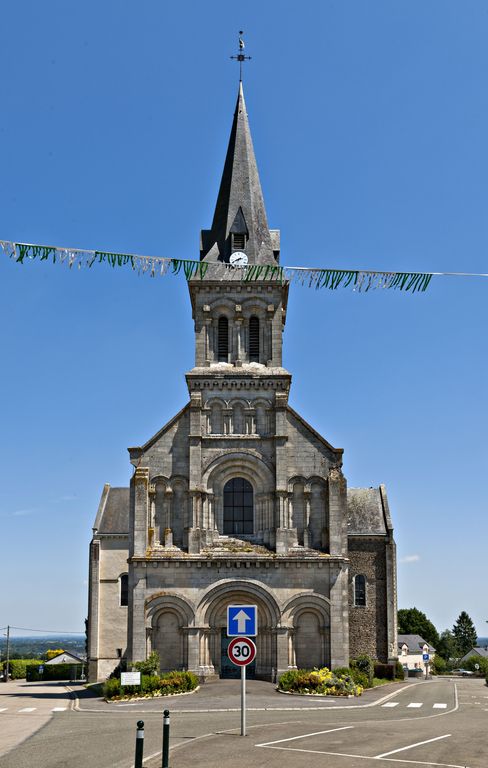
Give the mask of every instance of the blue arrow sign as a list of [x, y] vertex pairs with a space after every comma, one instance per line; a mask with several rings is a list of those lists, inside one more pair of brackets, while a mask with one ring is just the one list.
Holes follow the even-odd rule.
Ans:
[[257, 635], [257, 605], [229, 605], [227, 611], [227, 635], [230, 637], [245, 636], [252, 637]]

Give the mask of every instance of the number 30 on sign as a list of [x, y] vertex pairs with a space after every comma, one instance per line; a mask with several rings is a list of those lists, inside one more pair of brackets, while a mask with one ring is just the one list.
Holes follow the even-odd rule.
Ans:
[[228, 647], [228, 657], [233, 663], [239, 666], [244, 666], [251, 663], [254, 659], [256, 655], [256, 645], [249, 637], [236, 637], [231, 640]]

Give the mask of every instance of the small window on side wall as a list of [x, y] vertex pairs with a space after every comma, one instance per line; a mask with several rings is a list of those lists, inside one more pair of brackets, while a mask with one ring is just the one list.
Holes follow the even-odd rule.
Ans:
[[120, 606], [128, 606], [128, 574], [122, 574], [119, 579], [120, 583]]
[[366, 606], [366, 579], [364, 575], [360, 574], [355, 576], [354, 581], [354, 606]]

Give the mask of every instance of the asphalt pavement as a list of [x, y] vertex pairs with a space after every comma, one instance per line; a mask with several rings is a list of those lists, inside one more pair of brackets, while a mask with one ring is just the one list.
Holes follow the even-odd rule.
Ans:
[[[58, 699], [42, 699], [42, 691], [37, 688], [35, 699], [24, 698], [18, 709], [27, 709], [42, 700], [44, 721], [35, 733], [0, 758], [2, 768], [100, 768], [133, 768], [136, 724], [141, 718], [145, 724], [145, 768], [161, 768], [162, 710], [168, 708], [171, 713], [170, 768], [195, 765], [201, 768], [230, 765], [234, 768], [247, 768], [251, 766], [308, 768], [312, 759], [316, 768], [365, 768], [370, 761], [385, 762], [392, 768], [419, 766], [484, 768], [488, 766], [488, 688], [482, 680], [435, 680], [427, 682], [398, 684], [369, 692], [358, 699], [329, 701], [324, 704], [313, 699], [279, 695], [269, 683], [248, 680], [247, 736], [240, 737], [239, 681], [218, 681], [204, 686], [195, 694], [137, 703], [107, 704], [80, 689], [72, 693], [72, 708], [54, 712]], [[19, 711], [10, 713], [11, 722], [23, 722]], [[58, 691], [48, 690], [48, 696], [62, 692], [62, 685]], [[0, 745], [4, 733], [0, 719]], [[68, 691], [64, 691], [62, 700], [66, 704]], [[22, 714], [26, 718], [36, 715], [32, 712]]]

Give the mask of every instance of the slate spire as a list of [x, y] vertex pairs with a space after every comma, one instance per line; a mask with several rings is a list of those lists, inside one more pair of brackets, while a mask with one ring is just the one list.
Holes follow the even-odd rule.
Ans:
[[242, 84], [240, 81], [238, 95], [223, 172], [211, 229], [201, 231], [201, 259], [210, 262], [223, 261], [228, 262], [230, 254], [236, 250], [243, 251], [247, 254], [249, 264], [277, 264], [279, 249], [279, 231], [269, 229], [249, 125]]

